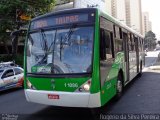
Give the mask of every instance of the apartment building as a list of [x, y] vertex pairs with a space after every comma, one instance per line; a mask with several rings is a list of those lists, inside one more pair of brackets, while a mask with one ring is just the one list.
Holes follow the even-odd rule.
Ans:
[[110, 15], [112, 15], [112, 1], [110, 0], [105, 0], [106, 6], [105, 4], [106, 8], [106, 13]]
[[143, 27], [142, 31], [144, 31], [142, 33], [145, 37], [145, 35], [148, 31], [152, 30], [152, 24], [150, 20], [149, 19], [149, 13], [147, 12], [143, 12], [142, 15], [142, 29]]
[[125, 6], [126, 8], [125, 4], [125, 0], [106, 0], [106, 12], [110, 15], [116, 18], [120, 21], [124, 23], [125, 25], [126, 23], [126, 14], [125, 9], [126, 11]]
[[127, 25], [128, 26], [140, 33], [142, 34], [142, 15], [141, 4], [141, 0], [105, 0], [107, 1], [106, 4], [107, 13], [111, 15]]
[[152, 31], [152, 22], [150, 20], [148, 24], [150, 25], [148, 25], [149, 27], [148, 31]]
[[127, 22], [126, 22], [128, 26], [132, 28], [137, 31], [137, 32], [142, 34], [142, 11], [141, 4], [141, 0], [126, 0], [126, 16]]

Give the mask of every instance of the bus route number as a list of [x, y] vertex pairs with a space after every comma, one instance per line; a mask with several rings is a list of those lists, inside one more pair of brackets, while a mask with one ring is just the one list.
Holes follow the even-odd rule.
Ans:
[[65, 83], [64, 86], [66, 87], [73, 88], [77, 88], [78, 87], [78, 83]]

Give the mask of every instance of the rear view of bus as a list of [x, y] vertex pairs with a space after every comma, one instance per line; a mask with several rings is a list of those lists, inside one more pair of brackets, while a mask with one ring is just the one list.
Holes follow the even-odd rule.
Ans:
[[99, 70], [99, 49], [94, 46], [100, 44], [94, 39], [98, 39], [98, 35], [99, 27], [94, 27], [97, 25], [99, 26], [98, 21], [97, 9], [83, 9], [81, 10], [68, 10], [49, 14], [33, 19], [30, 24], [26, 42], [25, 55], [25, 93], [27, 101], [44, 104], [51, 105], [59, 106], [76, 107], [100, 107], [101, 105], [100, 93]]

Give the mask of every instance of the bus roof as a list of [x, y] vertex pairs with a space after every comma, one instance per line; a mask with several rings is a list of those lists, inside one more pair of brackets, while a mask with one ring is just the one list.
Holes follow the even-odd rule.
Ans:
[[51, 12], [37, 17], [32, 19], [31, 21], [37, 20], [42, 18], [47, 17], [54, 15], [67, 14], [71, 13], [73, 10], [75, 14], [76, 13], [81, 13], [86, 12], [84, 13], [89, 12], [94, 12], [98, 9], [96, 8], [82, 8], [76, 9], [78, 8], [71, 8], [73, 9], [68, 9], [56, 11]]
[[143, 36], [131, 28], [129, 27], [125, 24], [124, 24], [117, 19], [108, 14], [103, 12], [97, 8], [77, 8], [79, 9], [75, 8], [71, 8], [73, 9], [67, 9], [61, 10], [54, 12], [55, 11], [42, 15], [32, 19], [31, 21], [33, 21], [44, 18], [44, 17], [48, 17], [53, 15], [68, 14], [72, 12], [73, 10], [75, 14], [76, 13], [80, 13], [85, 12], [85, 13], [91, 11], [89, 12], [94, 12], [98, 10], [101, 16], [105, 17], [107, 19], [115, 24], [119, 25], [121, 27], [129, 31], [142, 38], [143, 38]]

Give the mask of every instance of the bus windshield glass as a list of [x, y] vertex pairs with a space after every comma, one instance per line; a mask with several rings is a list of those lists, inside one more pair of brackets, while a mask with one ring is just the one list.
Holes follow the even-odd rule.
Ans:
[[67, 28], [51, 29], [48, 30], [40, 29], [35, 32], [33, 32], [29, 33], [28, 37], [27, 50], [27, 72], [29, 73], [44, 74], [62, 74], [83, 73], [91, 73], [93, 46], [94, 31], [94, 27], [92, 26], [79, 26], [75, 24]]
[[0, 70], [0, 76], [2, 74], [4, 70]]

